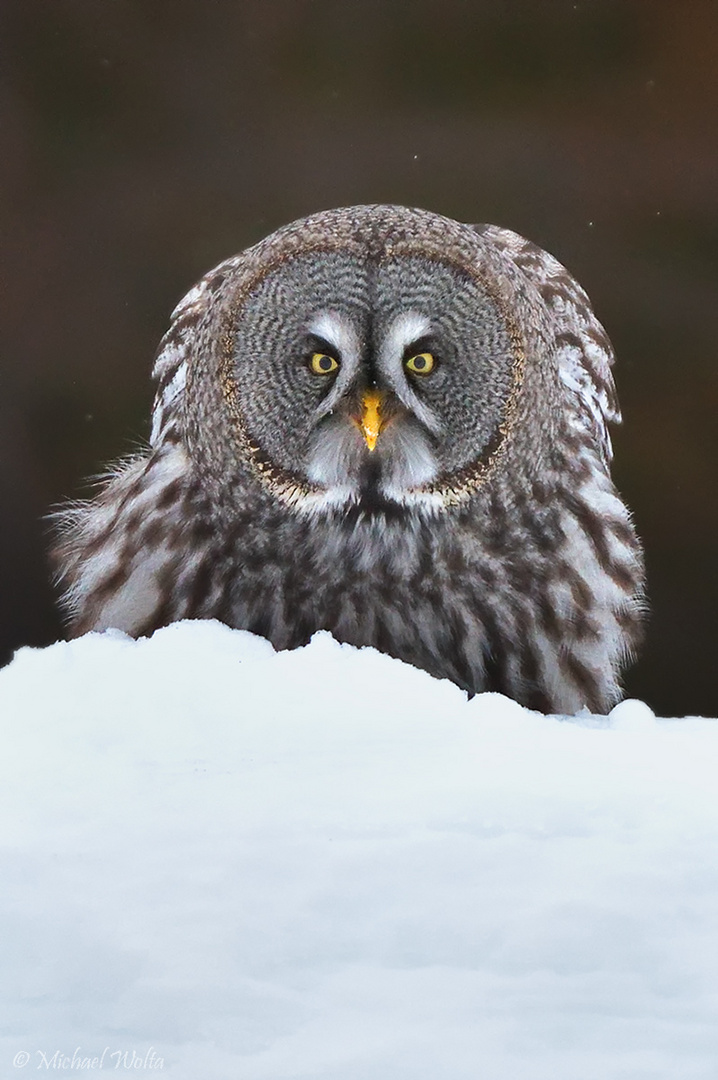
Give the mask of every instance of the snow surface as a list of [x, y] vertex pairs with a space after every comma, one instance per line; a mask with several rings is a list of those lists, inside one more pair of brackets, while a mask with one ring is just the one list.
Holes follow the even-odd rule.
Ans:
[[607, 718], [560, 719], [529, 712], [495, 694], [468, 700], [457, 688], [373, 651], [340, 646], [323, 633], [304, 649], [276, 654], [267, 642], [214, 623], [182, 623], [137, 643], [113, 631], [40, 650], [23, 649], [0, 675], [0, 860], [0, 1076], [9, 1077], [56, 1070], [161, 1072], [177, 1080], [681, 1080], [718, 1077], [718, 722], [704, 719], [657, 720], [641, 702], [625, 702]]

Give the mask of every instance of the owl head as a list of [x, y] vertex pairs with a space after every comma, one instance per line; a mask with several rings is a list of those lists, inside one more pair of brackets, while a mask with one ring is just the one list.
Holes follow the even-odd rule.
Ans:
[[390, 206], [367, 206], [323, 212], [289, 225], [211, 272], [181, 303], [158, 355], [153, 443], [180, 437], [209, 486], [219, 491], [246, 490], [248, 478], [270, 496], [309, 514], [351, 507], [387, 512], [407, 505], [433, 513], [471, 498], [497, 470], [538, 470], [551, 448], [555, 416], [564, 411], [555, 341], [556, 329], [535, 279], [515, 261], [510, 232], [464, 225], [428, 212]]

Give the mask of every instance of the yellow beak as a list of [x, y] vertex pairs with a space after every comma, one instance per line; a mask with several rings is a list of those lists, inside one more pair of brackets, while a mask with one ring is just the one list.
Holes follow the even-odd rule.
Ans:
[[369, 451], [374, 451], [378, 437], [383, 425], [381, 414], [381, 407], [383, 396], [381, 392], [371, 388], [362, 395], [362, 413], [360, 427]]

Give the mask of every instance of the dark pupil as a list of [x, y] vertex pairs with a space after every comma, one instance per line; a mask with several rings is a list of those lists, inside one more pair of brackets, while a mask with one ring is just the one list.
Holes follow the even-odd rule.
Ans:
[[426, 365], [426, 358], [420, 355], [415, 357], [413, 362], [416, 369], [423, 369]]
[[326, 371], [332, 370], [333, 363], [332, 359], [328, 355], [324, 355], [319, 358], [318, 364], [321, 370]]

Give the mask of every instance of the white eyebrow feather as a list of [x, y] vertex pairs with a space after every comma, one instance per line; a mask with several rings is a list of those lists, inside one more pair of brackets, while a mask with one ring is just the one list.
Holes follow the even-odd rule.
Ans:
[[360, 363], [361, 345], [359, 336], [355, 328], [349, 320], [338, 312], [329, 310], [318, 312], [307, 325], [307, 332], [323, 339], [337, 352], [337, 358], [341, 360], [341, 366], [330, 391], [317, 409], [317, 415], [322, 416], [331, 413], [351, 382]]
[[418, 398], [408, 382], [403, 368], [404, 352], [408, 346], [431, 333], [432, 327], [430, 319], [424, 314], [411, 310], [402, 313], [396, 317], [388, 329], [381, 345], [379, 360], [379, 366], [395, 393], [405, 406], [434, 434], [440, 434], [442, 425], [431, 409]]
[[343, 358], [357, 356], [360, 350], [360, 343], [355, 330], [351, 323], [339, 313], [331, 311], [324, 311], [316, 314], [307, 327], [309, 333], [321, 338], [334, 347]]
[[428, 335], [431, 331], [431, 322], [426, 316], [414, 311], [408, 311], [399, 315], [392, 324], [385, 339], [384, 347], [382, 351], [388, 360], [398, 356], [402, 359], [405, 348], [419, 339]]

